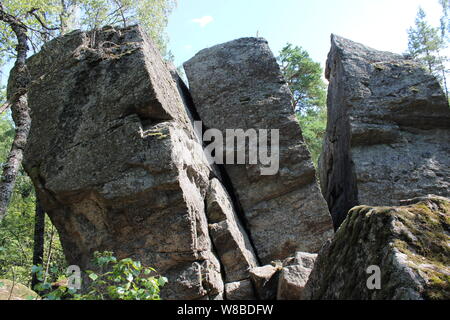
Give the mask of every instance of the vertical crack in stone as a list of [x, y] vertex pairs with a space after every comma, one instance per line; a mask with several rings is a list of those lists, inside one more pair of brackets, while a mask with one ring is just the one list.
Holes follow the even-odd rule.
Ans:
[[[161, 293], [164, 299], [198, 299], [208, 295], [222, 294], [224, 288], [218, 261], [213, 252], [204, 205], [204, 197], [209, 186], [210, 169], [207, 163], [202, 162], [202, 148], [196, 149], [193, 130], [180, 95], [159, 53], [145, 33], [137, 26], [120, 29], [108, 27], [95, 32], [95, 42], [90, 41], [93, 32], [76, 31], [49, 42], [46, 46], [47, 50], [30, 57], [27, 63], [32, 77], [40, 80], [33, 82], [29, 90], [29, 101], [33, 116], [33, 123], [24, 158], [24, 165], [43, 201], [44, 208], [58, 229], [68, 262], [87, 269], [94, 251], [112, 250], [118, 258], [131, 257], [153, 267], [170, 280]], [[115, 45], [105, 48], [100, 45], [106, 40]], [[81, 97], [78, 88], [84, 88]]]
[[319, 159], [319, 173], [322, 193], [328, 205], [333, 222], [334, 229], [337, 230], [351, 208], [358, 204], [356, 181], [356, 177], [350, 150], [351, 139], [350, 124], [344, 99], [344, 87], [342, 86], [343, 78], [342, 62], [335, 51], [339, 49], [333, 47], [328, 56], [325, 73], [326, 77], [329, 82], [327, 100], [327, 126], [324, 141], [323, 151]]
[[278, 130], [280, 155], [278, 165], [272, 175], [262, 175], [263, 163], [249, 164], [248, 158], [245, 164], [229, 163], [221, 167], [229, 181], [223, 180], [236, 197], [234, 202], [239, 204], [237, 211], [244, 216], [241, 220], [246, 222], [247, 231], [257, 252], [259, 260], [264, 264], [277, 259], [284, 259], [298, 251], [317, 252], [325, 240], [332, 235], [332, 224], [328, 209], [315, 180], [315, 170], [304, 142], [291, 104], [292, 96], [266, 40], [261, 38], [242, 38], [202, 50], [184, 64], [191, 94], [196, 108], [206, 127], [220, 130], [226, 138], [227, 128], [260, 133], [265, 130], [270, 138], [273, 129]]
[[[224, 282], [238, 281], [248, 279], [249, 275], [247, 271], [252, 267], [260, 265], [259, 259], [249, 231], [247, 227], [247, 223], [240, 204], [227, 173], [223, 166], [219, 164], [211, 164], [212, 174], [210, 181], [210, 188], [205, 197], [205, 209], [210, 227], [210, 235], [214, 249], [218, 256], [221, 267]], [[168, 65], [192, 121], [202, 121], [193, 101], [188, 88], [173, 66]], [[208, 201], [212, 201], [214, 209], [208, 206]], [[202, 135], [208, 128], [202, 125]], [[200, 139], [199, 143], [205, 147], [201, 137], [196, 137]], [[231, 208], [227, 208], [227, 201], [230, 201]], [[225, 189], [220, 191], [220, 184]], [[234, 258], [230, 260], [231, 252]], [[223, 297], [226, 298], [226, 292]], [[250, 248], [246, 248], [249, 244]]]
[[447, 100], [436, 78], [431, 74], [418, 62], [397, 54], [376, 50], [332, 34], [331, 47], [326, 64], [326, 76], [329, 81], [327, 102], [328, 116], [326, 135], [319, 165], [322, 190], [332, 215], [335, 229], [339, 228], [351, 208], [359, 204], [375, 206], [397, 205], [400, 200], [425, 194], [434, 194], [448, 197], [450, 188], [449, 172], [450, 164], [450, 111]]
[[[223, 184], [231, 199], [235, 210], [238, 216], [240, 222], [246, 233], [254, 251], [259, 265], [260, 263], [259, 258], [257, 254], [257, 251], [252, 241], [251, 232], [248, 227], [248, 222], [246, 218], [229, 176], [223, 165], [219, 164], [213, 164], [213, 167], [218, 170], [216, 177]], [[193, 121], [199, 121], [203, 122], [195, 106], [195, 104], [188, 88], [184, 82], [178, 74], [176, 70], [173, 66], [169, 66], [172, 76], [177, 84], [181, 95], [189, 112], [192, 117]], [[208, 128], [204, 125], [202, 125], [202, 136]], [[203, 145], [201, 146], [205, 147], [204, 141], [198, 141]]]

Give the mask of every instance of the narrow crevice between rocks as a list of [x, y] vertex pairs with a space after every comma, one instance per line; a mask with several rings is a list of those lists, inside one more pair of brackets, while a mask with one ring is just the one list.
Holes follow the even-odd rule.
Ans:
[[[220, 176], [216, 178], [218, 178], [225, 188], [229, 195], [232, 201], [232, 203], [238, 219], [246, 234], [255, 255], [258, 265], [262, 265], [255, 244], [254, 244], [245, 214], [238, 197], [236, 193], [231, 180], [226, 170], [224, 165], [218, 164], [213, 165], [218, 169]], [[188, 87], [176, 72], [172, 73], [178, 88], [188, 110], [194, 121], [202, 121], [202, 120], [196, 108]], [[203, 125], [202, 128], [202, 136], [205, 131], [209, 129]], [[205, 147], [204, 141], [201, 141], [203, 147]]]
[[351, 134], [350, 121], [344, 97], [345, 96], [342, 77], [345, 77], [343, 69], [342, 62], [337, 58], [335, 53], [331, 51], [328, 57], [325, 74], [329, 84], [327, 96], [328, 119], [323, 151], [321, 155], [319, 165], [321, 189], [328, 206], [332, 218], [335, 231], [337, 230], [346, 217], [349, 210], [358, 204], [358, 194], [356, 176], [354, 165], [351, 154]]
[[224, 166], [225, 165], [216, 165], [220, 173], [221, 177], [218, 177], [220, 181], [224, 186], [230, 197], [232, 201], [233, 206], [240, 223], [246, 234], [250, 244], [255, 254], [255, 257], [259, 266], [263, 265], [262, 264], [259, 257], [257, 249], [254, 243], [252, 238], [250, 229], [248, 225], [248, 221], [246, 218], [245, 214], [238, 197], [236, 193], [230, 178]]
[[[222, 262], [218, 253], [218, 251], [215, 244], [213, 240], [210, 235], [212, 249], [212, 253], [216, 256], [220, 266], [220, 272], [223, 284], [223, 299], [226, 300], [226, 292], [225, 288], [226, 282], [226, 275], [225, 268]], [[206, 213], [208, 209], [206, 197], [204, 200], [204, 208], [206, 216], [207, 218], [207, 214]], [[208, 234], [209, 232], [209, 225], [208, 227]], [[208, 292], [208, 298], [209, 296], [209, 290]]]

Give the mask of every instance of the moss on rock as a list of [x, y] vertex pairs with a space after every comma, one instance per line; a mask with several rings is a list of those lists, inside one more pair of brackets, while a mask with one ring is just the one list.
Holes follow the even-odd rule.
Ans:
[[[311, 299], [450, 299], [450, 224], [450, 199], [434, 196], [429, 196], [405, 201], [403, 206], [383, 207], [357, 206], [350, 210], [346, 219], [338, 230], [333, 240], [321, 250], [307, 285], [307, 296]], [[370, 275], [365, 271], [372, 265], [379, 266], [381, 271], [381, 290], [371, 290], [367, 288], [366, 282]]]

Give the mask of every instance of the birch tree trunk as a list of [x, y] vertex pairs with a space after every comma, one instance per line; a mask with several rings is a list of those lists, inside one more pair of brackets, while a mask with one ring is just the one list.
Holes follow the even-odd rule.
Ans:
[[0, 20], [9, 25], [15, 34], [17, 39], [17, 44], [16, 48], [17, 56], [15, 63], [14, 70], [16, 74], [16, 84], [12, 92], [8, 92], [8, 100], [6, 105], [10, 105], [16, 128], [15, 136], [0, 179], [0, 221], [4, 218], [14, 187], [19, 170], [22, 162], [24, 149], [26, 145], [31, 123], [31, 119], [28, 104], [26, 91], [29, 81], [28, 73], [25, 65], [28, 49], [28, 40], [26, 32], [27, 30], [23, 24], [13, 16], [5, 12], [2, 4], [0, 1]]

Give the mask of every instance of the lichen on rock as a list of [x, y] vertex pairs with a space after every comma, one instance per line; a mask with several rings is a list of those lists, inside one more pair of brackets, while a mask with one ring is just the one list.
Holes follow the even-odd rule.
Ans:
[[[338, 230], [333, 240], [324, 245], [317, 258], [316, 263], [307, 284], [305, 297], [311, 299], [450, 299], [450, 234], [450, 199], [437, 196], [429, 196], [405, 201], [401, 206], [385, 207], [358, 206], [352, 209]], [[367, 272], [368, 266], [379, 266], [381, 273], [381, 289], [370, 289], [367, 285], [367, 281], [370, 276]]]
[[380, 51], [332, 34], [331, 46], [326, 65], [326, 76], [329, 81], [327, 105], [328, 109], [328, 119], [322, 154], [319, 161], [319, 169], [322, 192], [327, 202], [332, 216], [335, 229], [342, 223], [349, 209], [359, 204], [374, 206], [395, 205], [400, 200], [428, 194], [433, 194], [450, 197], [450, 107], [437, 79], [418, 62], [393, 53]]

